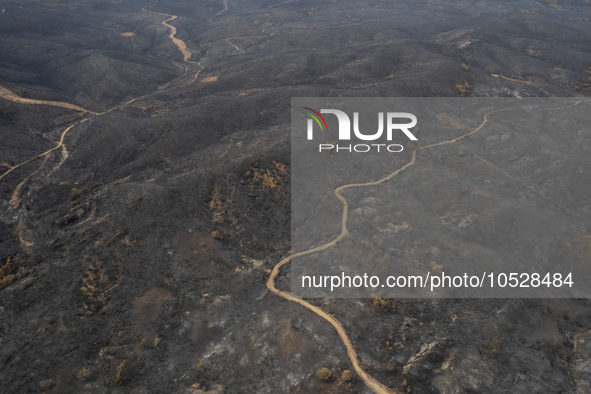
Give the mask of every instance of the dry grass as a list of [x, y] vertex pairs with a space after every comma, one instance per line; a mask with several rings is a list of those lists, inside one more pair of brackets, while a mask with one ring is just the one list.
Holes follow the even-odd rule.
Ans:
[[577, 91], [582, 90], [587, 90], [591, 89], [591, 67], [589, 67], [584, 70], [586, 77], [585, 81], [575, 83], [575, 87], [573, 88]]
[[152, 111], [151, 117], [160, 117], [165, 115], [170, 112], [170, 109], [165, 108], [163, 109], [156, 109]]
[[77, 375], [76, 375], [78, 379], [83, 380], [89, 377], [91, 372], [90, 373], [90, 369], [88, 367], [84, 367], [78, 371]]
[[209, 76], [211, 77], [207, 77], [200, 81], [200, 82], [205, 83], [214, 82], [218, 80], [219, 78], [219, 76]]
[[[243, 216], [245, 212], [242, 212], [236, 208], [237, 197], [240, 195], [235, 186], [231, 185], [229, 177], [225, 182], [220, 182], [215, 184], [212, 192], [211, 198], [208, 204], [208, 208], [212, 215], [212, 223], [216, 228], [211, 230], [210, 233], [214, 238], [227, 237], [232, 237], [242, 230], [240, 227], [238, 218]], [[262, 192], [273, 191], [277, 196], [281, 195], [285, 196], [289, 193], [284, 186], [286, 178], [290, 176], [287, 166], [281, 162], [274, 161], [272, 167], [264, 169], [259, 168], [256, 164], [251, 164], [249, 170], [244, 173], [241, 183], [249, 188], [252, 196]]]
[[6, 262], [0, 269], [0, 289], [8, 286], [14, 282], [17, 278], [16, 275], [11, 274], [17, 269], [17, 264], [13, 263], [10, 256], [8, 257]]
[[134, 247], [136, 241], [132, 239], [128, 234], [127, 237], [126, 235], [122, 241], [122, 243], [129, 247]]
[[235, 197], [236, 191], [235, 186], [229, 189], [223, 188], [221, 184], [216, 184], [213, 190], [211, 199], [208, 205], [208, 207], [212, 215], [212, 224], [221, 229], [213, 229], [209, 232], [213, 238], [218, 239], [222, 237], [221, 228], [227, 229], [229, 226], [229, 231], [224, 231], [224, 236], [234, 236], [237, 232], [239, 228], [237, 214], [234, 212], [233, 205], [236, 201]]
[[547, 0], [548, 5], [552, 7], [557, 10], [561, 10], [564, 11], [564, 9], [558, 4], [558, 0]]
[[455, 86], [460, 96], [464, 96], [469, 93], [470, 87], [471, 87], [467, 81], [465, 81], [464, 84], [456, 84]]
[[115, 385], [120, 386], [121, 386], [127, 375], [129, 367], [129, 364], [127, 360], [123, 360], [118, 366], [114, 377], [114, 381]]
[[2, 268], [0, 268], [0, 277], [2, 277], [10, 273], [16, 268], [12, 261], [11, 257], [8, 257], [6, 262]]
[[220, 184], [215, 184], [212, 194], [212, 197], [208, 205], [209, 209], [212, 213], [212, 218], [214, 223], [219, 222], [226, 220], [230, 221], [232, 224], [237, 225], [237, 220], [232, 214], [230, 207], [235, 200], [234, 196], [235, 194], [235, 187], [231, 188], [228, 192], [225, 193]]
[[117, 275], [117, 278], [113, 280], [110, 279], [106, 268], [100, 260], [95, 256], [92, 263], [84, 274], [83, 285], [80, 289], [81, 289], [87, 299], [83, 304], [86, 315], [88, 315], [98, 311], [99, 308], [107, 303], [108, 299], [108, 294], [105, 293], [114, 286], [118, 280], [120, 275]]
[[251, 178], [250, 183], [250, 187], [257, 187], [261, 190], [273, 189], [283, 186], [284, 178], [288, 175], [287, 168], [284, 164], [274, 161], [273, 163], [275, 167], [263, 170], [255, 167], [251, 165], [250, 169], [245, 175]]
[[374, 297], [369, 299], [373, 307], [379, 310], [385, 311], [388, 312], [395, 312], [397, 311], [397, 307], [396, 300], [391, 298], [384, 298]]
[[[210, 199], [207, 204], [211, 217], [211, 227], [207, 230], [214, 239], [233, 239], [243, 248], [247, 249], [255, 245], [261, 246], [261, 232], [247, 232], [247, 227], [254, 220], [258, 220], [262, 215], [261, 206], [284, 205], [289, 199], [290, 192], [289, 187], [290, 175], [288, 166], [277, 161], [262, 166], [260, 162], [253, 161], [243, 173], [230, 173], [218, 178], [213, 186]], [[257, 207], [256, 211], [250, 208], [252, 202]]]
[[1, 279], [0, 280], [0, 289], [1, 289], [10, 285], [17, 279], [17, 276], [15, 275], [7, 275], [7, 276]]

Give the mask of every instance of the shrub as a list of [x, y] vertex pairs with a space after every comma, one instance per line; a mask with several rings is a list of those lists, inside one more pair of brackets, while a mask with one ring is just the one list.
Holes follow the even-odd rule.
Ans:
[[73, 200], [88, 192], [91, 189], [87, 186], [85, 186], [80, 189], [74, 188], [71, 190], [70, 195], [71, 199]]
[[396, 300], [395, 299], [387, 298], [381, 298], [375, 297], [369, 299], [374, 308], [390, 312], [396, 312], [397, 310]]
[[352, 374], [350, 370], [344, 370], [342, 373], [342, 380], [346, 382], [350, 382], [352, 379]]
[[326, 382], [330, 381], [332, 378], [333, 377], [331, 371], [327, 368], [325, 367], [317, 371], [317, 375], [320, 380]]
[[90, 376], [90, 369], [87, 367], [85, 367], [78, 371], [77, 375], [76, 375], [78, 379], [83, 380], [89, 376]]

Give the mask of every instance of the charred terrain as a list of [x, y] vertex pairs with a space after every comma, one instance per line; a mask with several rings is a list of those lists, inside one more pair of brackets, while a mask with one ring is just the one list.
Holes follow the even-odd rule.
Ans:
[[[306, 96], [451, 96], [588, 96], [591, 89], [591, 3], [582, 0], [512, 1], [372, 1], [166, 0], [156, 1], [1, 0], [0, 5], [0, 385], [5, 393], [371, 393], [356, 371], [340, 338], [326, 319], [269, 291], [266, 282], [272, 268], [290, 253], [290, 98]], [[363, 370], [396, 393], [591, 393], [591, 309], [586, 299], [547, 300], [499, 299], [477, 300], [313, 299], [308, 301], [340, 321], [350, 338]], [[591, 235], [573, 241], [572, 249], [591, 258]], [[289, 291], [289, 269], [286, 265], [275, 281], [277, 288]], [[576, 143], [589, 154], [591, 145], [588, 129]], [[591, 205], [585, 201], [567, 208], [582, 215]], [[478, 143], [463, 142], [479, 154]]]

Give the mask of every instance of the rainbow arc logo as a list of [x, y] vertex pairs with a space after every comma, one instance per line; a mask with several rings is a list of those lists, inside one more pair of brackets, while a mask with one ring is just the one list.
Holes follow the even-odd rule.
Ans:
[[321, 130], [325, 130], [324, 129], [320, 120], [321, 119], [325, 126], [327, 131], [328, 131], [328, 127], [326, 122], [324, 118], [320, 113], [313, 109], [308, 107], [301, 107], [307, 110], [312, 112], [312, 113], [305, 111], [301, 112], [312, 117], [317, 123], [320, 126]]

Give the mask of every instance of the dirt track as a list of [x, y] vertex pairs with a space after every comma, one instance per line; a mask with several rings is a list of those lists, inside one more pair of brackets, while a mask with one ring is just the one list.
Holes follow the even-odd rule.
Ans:
[[29, 99], [21, 97], [15, 94], [9, 90], [0, 86], [0, 97], [1, 97], [14, 102], [26, 104], [41, 105], [47, 105], [60, 107], [70, 109], [87, 113], [96, 114], [96, 113], [82, 108], [73, 104], [66, 103], [62, 102], [49, 101]]
[[[481, 130], [488, 122], [488, 117], [493, 114], [504, 111], [514, 110], [516, 108], [506, 108], [504, 109], [492, 111], [484, 115], [484, 119], [478, 127], [467, 133], [453, 139], [427, 145], [423, 147], [418, 147], [413, 151], [411, 160], [403, 166], [381, 179], [373, 182], [343, 185], [333, 191], [343, 206], [341, 233], [333, 240], [327, 243], [309, 250], [297, 253], [282, 260], [278, 264], [274, 266], [270, 275], [267, 281], [267, 287], [275, 294], [286, 299], [297, 303], [307, 308], [328, 321], [335, 328], [347, 350], [348, 355], [355, 371], [365, 384], [369, 388], [376, 394], [393, 394], [401, 393], [383, 385], [371, 376], [360, 366], [358, 357], [353, 345], [342, 324], [333, 316], [324, 311], [318, 307], [311, 304], [302, 299], [295, 296], [288, 292], [280, 290], [275, 287], [275, 279], [278, 275], [281, 268], [290, 262], [292, 258], [310, 254], [327, 249], [334, 246], [349, 234], [347, 227], [347, 223], [349, 207], [347, 200], [341, 193], [347, 188], [373, 186], [380, 184], [393, 178], [411, 166], [414, 165], [417, 159], [417, 154], [420, 150], [449, 144], [457, 142]], [[574, 101], [572, 106], [577, 105], [584, 101]], [[554, 110], [560, 108], [549, 108], [543, 110]], [[539, 194], [538, 190], [532, 189], [537, 193]]]

